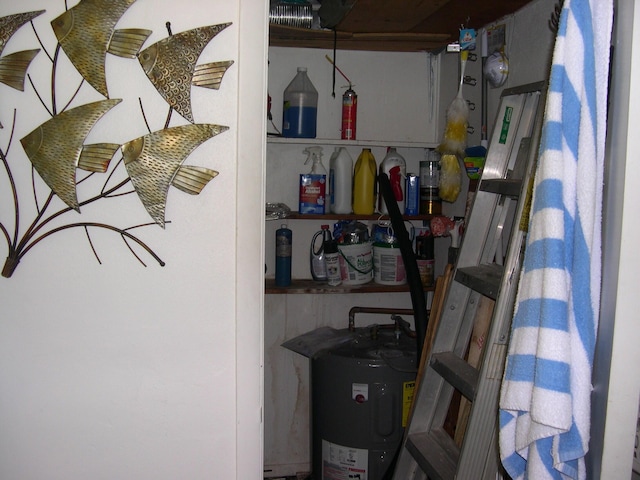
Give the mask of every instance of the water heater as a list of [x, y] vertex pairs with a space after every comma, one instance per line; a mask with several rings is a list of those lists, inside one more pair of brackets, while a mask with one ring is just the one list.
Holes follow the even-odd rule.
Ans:
[[340, 480], [345, 479], [380, 480], [388, 469], [401, 443], [415, 387], [417, 356], [416, 340], [393, 325], [368, 327], [342, 331], [344, 341], [311, 357], [312, 435], [313, 480]]

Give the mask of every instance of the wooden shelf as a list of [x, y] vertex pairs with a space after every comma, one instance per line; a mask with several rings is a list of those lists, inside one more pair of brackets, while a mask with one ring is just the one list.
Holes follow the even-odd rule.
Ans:
[[[433, 34], [429, 33], [382, 32], [378, 33], [354, 33], [343, 31], [336, 31], [335, 44], [337, 49], [346, 50], [400, 52], [413, 52], [441, 50], [453, 37], [448, 34], [437, 33]], [[330, 30], [321, 30], [300, 28], [270, 24], [269, 42], [271, 46], [285, 47], [334, 49], [334, 32]]]
[[[378, 284], [372, 281], [368, 283], [359, 285], [349, 285], [329, 286], [328, 284], [314, 281], [310, 279], [294, 279], [291, 285], [287, 287], [275, 286], [275, 279], [265, 279], [265, 294], [342, 294], [365, 293], [390, 293], [409, 292], [409, 285], [386, 285]], [[435, 287], [425, 287], [424, 292], [433, 291]]]
[[[348, 214], [334, 214], [330, 213], [324, 214], [301, 214], [298, 212], [291, 212], [288, 216], [279, 220], [316, 220], [320, 221], [327, 220], [370, 220], [389, 219], [389, 215], [385, 215], [377, 213], [370, 215]], [[407, 221], [428, 221], [435, 216], [433, 215], [403, 215], [403, 219]]]
[[270, 46], [306, 48], [357, 50], [396, 52], [440, 52], [450, 43], [458, 40], [461, 23], [466, 19], [467, 27], [478, 29], [514, 12], [533, 0], [499, 0], [483, 1], [461, 0], [425, 0], [410, 2], [394, 2], [387, 0], [352, 0], [348, 10], [333, 30], [298, 28], [270, 23]]
[[274, 144], [307, 145], [318, 145], [341, 146], [348, 147], [352, 146], [365, 148], [372, 147], [385, 147], [392, 146], [398, 148], [435, 148], [440, 144], [437, 142], [419, 142], [407, 141], [385, 140], [348, 140], [320, 138], [291, 138], [272, 135], [267, 135], [267, 143]]

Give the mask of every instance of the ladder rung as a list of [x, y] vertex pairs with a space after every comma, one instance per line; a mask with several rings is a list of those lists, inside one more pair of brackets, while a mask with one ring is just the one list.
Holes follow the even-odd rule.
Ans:
[[432, 430], [430, 433], [416, 433], [408, 436], [406, 444], [407, 449], [411, 454], [420, 467], [427, 475], [430, 480], [451, 480], [455, 478], [459, 454], [459, 449], [452, 438], [441, 428]]
[[503, 271], [503, 267], [496, 264], [482, 265], [475, 267], [469, 267], [459, 268], [456, 272], [455, 280], [460, 283], [494, 300], [496, 299], [501, 283]]
[[482, 180], [479, 186], [479, 190], [487, 192], [505, 195], [513, 197], [519, 197], [521, 190], [522, 181], [519, 179], [501, 179], [486, 179]]
[[467, 362], [451, 352], [433, 353], [430, 365], [443, 378], [469, 400], [471, 401], [475, 398], [479, 377], [479, 372]]

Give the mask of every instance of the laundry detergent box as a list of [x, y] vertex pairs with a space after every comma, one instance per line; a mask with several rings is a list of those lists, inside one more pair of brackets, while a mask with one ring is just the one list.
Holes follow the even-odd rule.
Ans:
[[300, 174], [299, 205], [299, 213], [304, 214], [325, 214], [326, 185], [326, 174], [315, 174], [309, 173], [307, 174]]

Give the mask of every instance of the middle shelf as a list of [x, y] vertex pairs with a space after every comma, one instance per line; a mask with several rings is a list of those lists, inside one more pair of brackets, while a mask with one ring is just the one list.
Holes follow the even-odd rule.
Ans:
[[[379, 284], [372, 281], [365, 284], [354, 285], [342, 284], [338, 286], [331, 286], [326, 283], [319, 282], [309, 279], [293, 279], [291, 285], [286, 287], [277, 286], [274, 279], [265, 279], [265, 294], [341, 294], [364, 293], [388, 293], [409, 292], [409, 287], [407, 284], [403, 285], [389, 285]], [[424, 287], [425, 292], [434, 290], [433, 286]]]
[[[276, 219], [280, 221], [293, 220], [318, 220], [316, 221], [330, 220], [388, 220], [389, 216], [384, 214], [376, 213], [369, 215], [353, 214], [335, 214], [331, 213], [319, 214], [302, 214], [296, 211], [291, 211], [287, 217]], [[435, 215], [424, 214], [419, 215], [403, 215], [403, 219], [407, 221], [430, 221]]]

